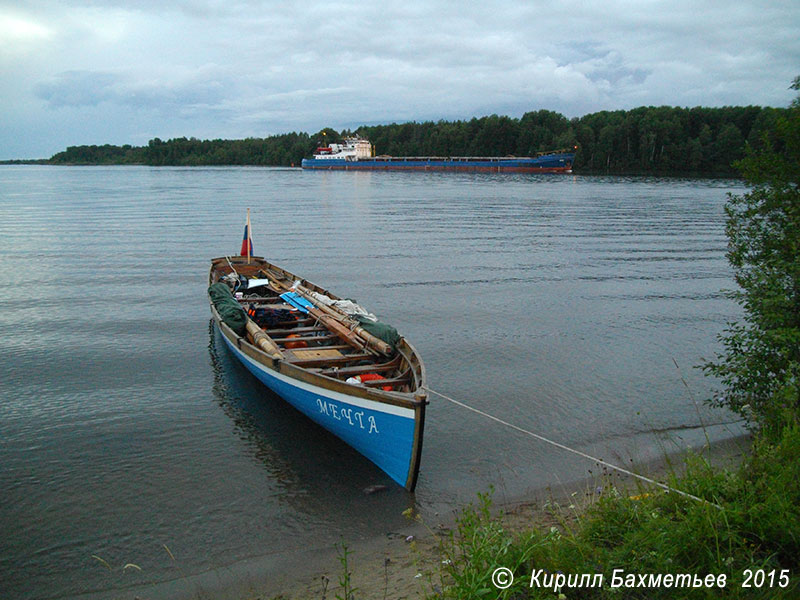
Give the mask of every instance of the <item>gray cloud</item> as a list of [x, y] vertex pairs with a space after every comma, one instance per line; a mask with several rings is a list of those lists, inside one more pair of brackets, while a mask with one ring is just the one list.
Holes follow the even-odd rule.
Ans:
[[108, 73], [85, 71], [68, 71], [46, 81], [39, 83], [35, 88], [35, 93], [37, 97], [45, 101], [50, 108], [71, 107], [91, 107], [107, 100], [112, 96], [114, 87], [118, 80], [115, 75]]
[[151, 111], [189, 116], [214, 111], [219, 112], [229, 86], [227, 82], [204, 69], [184, 81], [141, 78], [131, 74], [123, 74], [99, 71], [69, 71], [61, 73], [35, 86], [34, 91], [36, 97], [44, 101], [50, 109], [71, 108], [91, 108], [103, 103], [136, 110]]
[[[695, 3], [679, 0], [642, 3], [614, 1], [565, 5], [487, 2], [473, 5], [440, 0], [370, 3], [337, 0], [303, 3], [197, 0], [167, 3], [144, 0], [133, 4], [119, 0], [26, 0], [7, 4], [0, 0], [0, 107], [18, 128], [59, 129], [56, 137], [37, 132], [0, 139], [0, 149], [10, 157], [33, 154], [49, 155], [72, 143], [141, 143], [154, 136], [237, 137], [399, 120], [461, 118], [495, 112], [515, 115], [545, 107], [574, 117], [589, 112], [650, 104], [693, 105], [754, 104], [787, 105], [793, 94], [786, 89], [800, 65], [800, 14], [784, 2]], [[47, 140], [49, 145], [25, 150], [20, 140]]]

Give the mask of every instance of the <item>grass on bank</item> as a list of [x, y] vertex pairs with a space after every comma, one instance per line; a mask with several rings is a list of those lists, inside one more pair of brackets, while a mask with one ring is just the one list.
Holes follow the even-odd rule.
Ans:
[[[458, 518], [456, 531], [442, 540], [443, 568], [429, 580], [429, 599], [522, 598], [556, 598], [563, 599], [626, 598], [800, 598], [800, 426], [787, 426], [778, 442], [757, 441], [752, 454], [736, 471], [719, 470], [697, 455], [689, 455], [685, 474], [671, 477], [670, 486], [702, 498], [706, 503], [658, 490], [641, 490], [633, 496], [615, 491], [605, 493], [584, 511], [556, 508], [552, 511], [560, 526], [531, 529], [523, 532], [506, 531], [500, 517], [492, 517], [491, 494], [479, 495], [479, 501], [465, 509]], [[621, 568], [623, 579], [630, 575], [687, 574], [725, 576], [725, 587], [677, 587], [673, 586], [637, 587], [611, 586], [613, 570]], [[563, 585], [560, 589], [544, 588], [543, 583], [553, 581], [558, 573], [578, 579], [578, 575], [603, 573], [603, 587]], [[500, 566], [512, 571], [514, 583], [501, 591], [492, 582], [492, 573]], [[531, 587], [531, 574], [541, 569], [537, 582]]]

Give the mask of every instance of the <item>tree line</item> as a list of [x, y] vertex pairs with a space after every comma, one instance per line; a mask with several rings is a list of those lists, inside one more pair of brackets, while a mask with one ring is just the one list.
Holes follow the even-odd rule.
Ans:
[[217, 165], [298, 166], [303, 157], [309, 156], [317, 145], [307, 133], [292, 133], [260, 138], [249, 138], [241, 140], [202, 140], [182, 137], [163, 141], [159, 137], [149, 141], [147, 146], [84, 145], [71, 147], [50, 157], [50, 162], [56, 164], [94, 164], [99, 165], [122, 164], [141, 164], [153, 166], [204, 166]]
[[50, 158], [50, 162], [56, 164], [142, 164], [155, 166], [246, 165], [269, 166], [299, 166], [302, 159], [310, 156], [318, 145], [336, 142], [355, 133], [374, 143], [376, 153], [397, 156], [527, 156], [556, 149], [577, 147], [574, 170], [587, 173], [736, 175], [733, 163], [744, 158], [747, 147], [759, 150], [779, 119], [785, 118], [787, 109], [754, 106], [708, 108], [704, 107], [686, 108], [664, 106], [598, 112], [571, 119], [557, 112], [542, 110], [525, 113], [521, 118], [493, 115], [468, 120], [415, 122], [361, 127], [339, 132], [328, 127], [314, 134], [292, 133], [238, 140], [199, 140], [195, 138], [153, 139], [145, 146], [72, 146]]

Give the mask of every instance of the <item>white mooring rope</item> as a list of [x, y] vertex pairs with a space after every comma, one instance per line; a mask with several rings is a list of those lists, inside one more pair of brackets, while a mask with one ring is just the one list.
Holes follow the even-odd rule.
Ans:
[[711, 505], [719, 509], [724, 510], [722, 506], [680, 490], [671, 487], [665, 484], [587, 454], [510, 423], [490, 414], [465, 404], [428, 387], [428, 392], [436, 395], [456, 405], [541, 441], [599, 464], [603, 466], [620, 472], [659, 487], [665, 490], [699, 502]]

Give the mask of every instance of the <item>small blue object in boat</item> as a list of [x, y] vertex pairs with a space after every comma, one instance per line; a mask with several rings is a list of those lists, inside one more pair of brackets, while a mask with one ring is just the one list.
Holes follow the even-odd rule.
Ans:
[[304, 313], [308, 314], [310, 308], [315, 306], [310, 302], [295, 292], [286, 292], [279, 297], [284, 300], [284, 301], [298, 309]]

